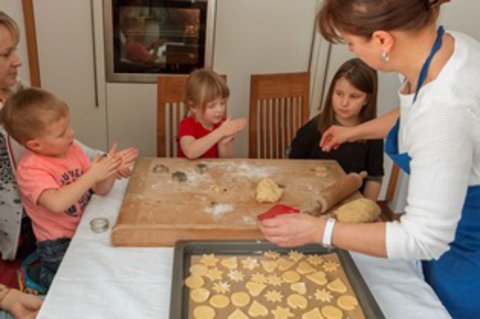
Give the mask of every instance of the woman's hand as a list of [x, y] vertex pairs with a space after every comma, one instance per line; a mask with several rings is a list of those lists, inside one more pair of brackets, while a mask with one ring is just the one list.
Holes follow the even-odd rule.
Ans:
[[9, 312], [17, 319], [31, 319], [35, 318], [40, 308], [43, 301], [39, 298], [35, 296], [26, 294], [16, 289], [11, 289], [4, 298], [2, 302], [2, 306], [5, 310]]
[[281, 247], [296, 247], [311, 243], [321, 243], [325, 224], [325, 218], [318, 218], [304, 214], [285, 214], [269, 219], [263, 220], [260, 225], [260, 229], [265, 236], [265, 238], [271, 242], [276, 244]]
[[327, 129], [322, 135], [322, 137], [319, 146], [324, 152], [329, 152], [333, 149], [334, 150], [338, 148], [342, 144], [346, 142], [351, 142], [355, 140], [353, 140], [352, 127], [346, 127], [333, 125]]

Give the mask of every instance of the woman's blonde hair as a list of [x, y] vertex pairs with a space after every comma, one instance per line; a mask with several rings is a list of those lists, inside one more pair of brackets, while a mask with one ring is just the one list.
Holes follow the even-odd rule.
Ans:
[[4, 12], [0, 10], [0, 26], [3, 26], [14, 36], [15, 40], [15, 44], [18, 44], [20, 38], [20, 34], [18, 26], [16, 22], [8, 15]]
[[197, 69], [190, 74], [186, 82], [185, 93], [185, 103], [190, 108], [198, 109], [202, 115], [205, 111], [207, 103], [213, 101], [219, 97], [225, 99], [229, 97], [230, 91], [223, 78], [215, 72], [209, 69]]
[[362, 108], [359, 114], [360, 122], [362, 123], [375, 118], [377, 113], [377, 92], [378, 88], [377, 73], [374, 69], [370, 67], [358, 58], [353, 58], [343, 63], [337, 71], [332, 79], [324, 105], [318, 118], [318, 130], [323, 132], [335, 123], [335, 114], [332, 103], [332, 99], [337, 81], [341, 78], [345, 78], [350, 84], [359, 90], [367, 94], [366, 104]]
[[53, 94], [47, 91], [35, 88], [21, 89], [9, 98], [4, 106], [0, 111], [0, 124], [3, 125], [8, 134], [12, 136], [16, 141], [23, 145], [29, 140], [40, 137], [44, 134], [47, 127], [65, 117], [69, 115], [69, 110], [68, 105]]

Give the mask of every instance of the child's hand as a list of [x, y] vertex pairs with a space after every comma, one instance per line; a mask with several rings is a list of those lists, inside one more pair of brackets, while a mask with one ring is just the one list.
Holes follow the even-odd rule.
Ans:
[[242, 118], [238, 119], [227, 119], [223, 122], [219, 128], [222, 132], [223, 137], [232, 137], [236, 135], [238, 133], [245, 128], [247, 121], [246, 119]]
[[91, 164], [90, 168], [86, 174], [88, 174], [93, 178], [95, 183], [102, 181], [108, 178], [117, 173], [117, 171], [121, 165], [122, 161], [121, 157], [117, 154], [112, 156], [108, 155], [99, 156], [95, 157]]
[[225, 137], [219, 141], [220, 146], [221, 145], [224, 145], [230, 143], [235, 139], [235, 135], [231, 135], [233, 136], [229, 136]]
[[115, 154], [121, 157], [122, 161], [122, 162], [116, 173], [117, 178], [127, 178], [131, 175], [132, 171], [131, 167], [135, 161], [135, 160], [138, 156], [138, 149], [133, 147], [116, 152], [117, 148], [116, 149], [116, 144], [114, 144], [109, 152], [109, 155], [113, 156]]

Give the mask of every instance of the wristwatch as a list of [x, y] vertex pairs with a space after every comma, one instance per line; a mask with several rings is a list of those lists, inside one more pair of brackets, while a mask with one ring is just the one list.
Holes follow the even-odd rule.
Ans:
[[328, 218], [325, 226], [323, 234], [322, 245], [325, 247], [332, 247], [332, 240], [333, 230], [336, 220], [333, 218]]

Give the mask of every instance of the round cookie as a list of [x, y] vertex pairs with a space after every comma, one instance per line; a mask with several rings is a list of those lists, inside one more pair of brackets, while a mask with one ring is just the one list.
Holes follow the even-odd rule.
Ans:
[[341, 310], [334, 306], [328, 305], [323, 307], [322, 306], [321, 312], [326, 319], [341, 319], [343, 318], [343, 314]]
[[208, 273], [208, 269], [205, 265], [199, 264], [195, 264], [190, 267], [190, 274], [193, 275], [200, 276], [204, 276]]
[[217, 295], [212, 296], [209, 301], [210, 304], [216, 308], [223, 308], [227, 307], [230, 303], [230, 299], [224, 295], [217, 294]]
[[199, 288], [203, 286], [204, 284], [204, 280], [202, 277], [194, 275], [190, 276], [185, 279], [185, 284], [188, 288], [192, 289], [195, 288]]
[[291, 270], [282, 274], [282, 278], [284, 282], [288, 283], [292, 283], [297, 282], [299, 281], [301, 277], [299, 273], [295, 271]]
[[212, 308], [208, 306], [203, 305], [195, 308], [193, 312], [195, 319], [214, 319], [215, 317], [215, 310]]
[[208, 289], [202, 288], [195, 288], [197, 289], [193, 289], [190, 293], [190, 297], [193, 301], [197, 303], [201, 303], [207, 300], [210, 295], [210, 291]]
[[244, 292], [236, 292], [231, 295], [231, 298], [232, 304], [238, 307], [242, 307], [247, 305], [250, 303], [251, 299], [250, 295]]

